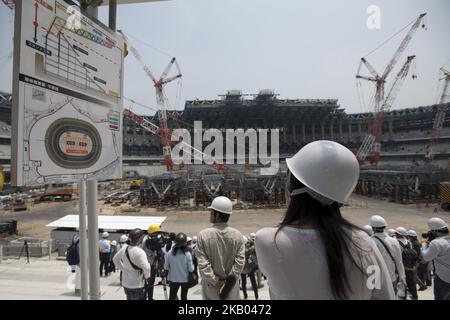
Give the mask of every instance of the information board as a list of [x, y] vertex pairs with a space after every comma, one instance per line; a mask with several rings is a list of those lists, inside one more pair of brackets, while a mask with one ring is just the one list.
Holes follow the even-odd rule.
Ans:
[[123, 38], [99, 22], [81, 13], [79, 8], [60, 0], [17, 1], [15, 23], [13, 98], [12, 173], [13, 185], [28, 186], [96, 179], [100, 180], [120, 178], [122, 170], [122, 105], [123, 57], [124, 43]]

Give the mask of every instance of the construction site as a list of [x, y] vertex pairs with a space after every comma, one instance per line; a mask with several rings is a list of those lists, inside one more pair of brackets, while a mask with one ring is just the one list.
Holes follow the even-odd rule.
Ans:
[[[214, 99], [186, 99], [183, 110], [174, 109], [166, 91], [170, 86], [179, 87], [183, 77], [181, 57], [170, 57], [165, 65], [156, 67], [141, 53], [139, 47], [125, 29], [116, 31], [126, 45], [126, 59], [136, 59], [156, 97], [156, 101], [139, 102], [132, 98], [123, 97], [123, 111], [120, 119], [122, 139], [121, 144], [122, 178], [99, 181], [97, 206], [101, 216], [139, 216], [164, 217], [163, 229], [172, 232], [183, 232], [192, 236], [209, 226], [207, 210], [215, 196], [225, 196], [231, 199], [236, 214], [230, 224], [247, 235], [264, 227], [278, 225], [286, 210], [288, 201], [286, 186], [288, 172], [286, 161], [308, 143], [319, 140], [330, 140], [342, 144], [354, 153], [360, 165], [359, 181], [348, 203], [344, 204], [342, 212], [345, 218], [359, 226], [365, 225], [372, 214], [382, 214], [393, 227], [399, 225], [422, 232], [426, 232], [426, 220], [437, 215], [448, 221], [450, 212], [450, 65], [441, 65], [436, 85], [439, 89], [439, 99], [424, 105], [401, 108], [396, 103], [398, 96], [410, 94], [401, 90], [404, 82], [416, 80], [414, 64], [418, 58], [414, 53], [407, 56], [409, 44], [415, 41], [415, 35], [427, 29], [424, 12], [402, 27], [400, 36], [388, 40], [395, 43], [396, 51], [383, 52], [387, 58], [380, 69], [373, 68], [370, 55], [353, 62], [360, 67], [354, 77], [345, 81], [355, 82], [358, 96], [363, 85], [373, 91], [372, 100], [366, 99], [368, 110], [362, 113], [348, 112], [338, 98], [281, 97], [277, 88], [261, 89], [257, 92], [248, 92], [246, 88], [238, 89], [223, 88]], [[80, 188], [78, 183], [47, 183], [40, 185], [16, 187], [12, 185], [11, 156], [13, 93], [0, 92], [0, 189], [1, 193], [0, 212], [0, 242], [5, 248], [2, 259], [22, 257], [21, 249], [25, 241], [33, 244], [36, 259], [48, 255], [49, 259], [62, 259], [70, 239], [52, 239], [52, 229], [48, 224], [69, 214], [78, 215]], [[261, 157], [261, 146], [257, 141], [267, 131], [265, 157]], [[16, 3], [12, 0], [2, 0], [2, 10], [14, 10]], [[179, 150], [180, 158], [173, 158], [174, 150]], [[227, 143], [233, 144], [232, 150], [224, 149]], [[154, 70], [164, 68], [160, 76]], [[185, 135], [174, 135], [184, 129]], [[4, 277], [0, 268], [0, 284]], [[7, 298], [0, 290], [0, 299]], [[135, 111], [146, 109], [146, 114]], [[375, 50], [384, 50], [382, 45]]]

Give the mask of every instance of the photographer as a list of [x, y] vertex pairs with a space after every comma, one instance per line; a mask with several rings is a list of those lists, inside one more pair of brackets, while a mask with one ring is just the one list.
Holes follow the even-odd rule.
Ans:
[[122, 285], [128, 300], [144, 300], [145, 296], [145, 280], [150, 277], [150, 265], [147, 260], [145, 253], [139, 246], [141, 244], [144, 237], [142, 229], [135, 229], [130, 232], [129, 236], [130, 244], [121, 248], [119, 252], [114, 256], [113, 260], [118, 269], [122, 270], [123, 273], [122, 278]]
[[434, 291], [435, 300], [450, 300], [450, 239], [448, 225], [441, 218], [432, 218], [428, 220], [429, 230], [427, 236], [427, 242], [422, 245], [422, 256], [425, 261], [434, 261], [435, 270]]
[[172, 240], [168, 234], [161, 232], [159, 224], [150, 224], [148, 231], [148, 235], [144, 239], [142, 243], [142, 248], [146, 254], [149, 262], [151, 266], [151, 273], [146, 289], [146, 300], [153, 300], [154, 284], [157, 276], [163, 277], [165, 276], [163, 266], [164, 268], [164, 259], [165, 253], [163, 248], [172, 242]]

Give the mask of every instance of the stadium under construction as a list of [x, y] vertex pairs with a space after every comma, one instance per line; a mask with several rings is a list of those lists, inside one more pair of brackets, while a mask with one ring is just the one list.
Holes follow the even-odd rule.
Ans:
[[[187, 100], [184, 111], [168, 111], [170, 129], [183, 128], [193, 133], [194, 121], [202, 121], [203, 130], [214, 129], [241, 128], [245, 131], [252, 129], [279, 129], [279, 172], [272, 175], [260, 175], [259, 166], [250, 164], [248, 157], [245, 164], [239, 164], [236, 158], [233, 164], [220, 166], [196, 164], [175, 167], [173, 171], [167, 172], [163, 157], [160, 137], [147, 130], [128, 117], [123, 118], [123, 146], [124, 178], [134, 179], [143, 178], [143, 183], [139, 185], [141, 206], [164, 206], [190, 208], [200, 208], [206, 206], [215, 195], [226, 195], [249, 207], [276, 207], [285, 205], [285, 194], [286, 172], [285, 159], [293, 155], [303, 146], [312, 141], [324, 139], [336, 141], [348, 147], [356, 153], [369, 129], [373, 119], [373, 113], [347, 114], [336, 99], [279, 99], [274, 90], [261, 90], [258, 94], [244, 95], [238, 90], [231, 90], [216, 100]], [[427, 146], [432, 136], [434, 119], [439, 105], [434, 105], [395, 110], [387, 113], [382, 132], [380, 160], [375, 168], [368, 160], [361, 164], [361, 177], [355, 192], [367, 196], [384, 198], [400, 203], [423, 202], [438, 202], [440, 182], [449, 180], [450, 148], [450, 104], [446, 104], [446, 116], [441, 130], [433, 145], [433, 162], [425, 161]], [[9, 142], [10, 122], [2, 122], [1, 155], [3, 166], [7, 169], [9, 165]], [[8, 119], [10, 109], [7, 98], [2, 104], [1, 113]], [[158, 126], [158, 115], [143, 117]], [[244, 146], [248, 155], [248, 143]], [[209, 143], [203, 141], [203, 148]]]

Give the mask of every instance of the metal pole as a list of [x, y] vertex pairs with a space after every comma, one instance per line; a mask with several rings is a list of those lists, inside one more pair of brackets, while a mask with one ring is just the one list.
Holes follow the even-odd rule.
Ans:
[[3, 245], [0, 245], [0, 265], [2, 263], [3, 257]]
[[116, 31], [116, 26], [117, 8], [117, 0], [110, 0], [109, 3], [109, 28], [113, 30], [114, 31]]
[[83, 179], [81, 182], [80, 180], [79, 195], [79, 232], [80, 240], [79, 244], [80, 252], [80, 267], [81, 285], [80, 290], [82, 300], [88, 300], [89, 287], [88, 286], [88, 254], [87, 237], [86, 214], [86, 183]]
[[[89, 292], [91, 300], [100, 300], [100, 288], [99, 265], [98, 233], [98, 224], [97, 201], [97, 180], [92, 180], [87, 182], [87, 198], [88, 232], [88, 247], [89, 259], [88, 263], [89, 267]], [[80, 3], [82, 8], [86, 9], [87, 14], [94, 18], [98, 18], [98, 2], [87, 3], [87, 0], [82, 0]]]
[[52, 240], [51, 237], [48, 241], [49, 258], [49, 260], [51, 260], [52, 248]]
[[87, 182], [87, 203], [88, 225], [89, 251], [89, 268], [90, 270], [89, 275], [90, 300], [100, 300], [100, 286], [99, 263], [98, 231], [98, 224], [97, 201], [97, 180], [92, 180]]

